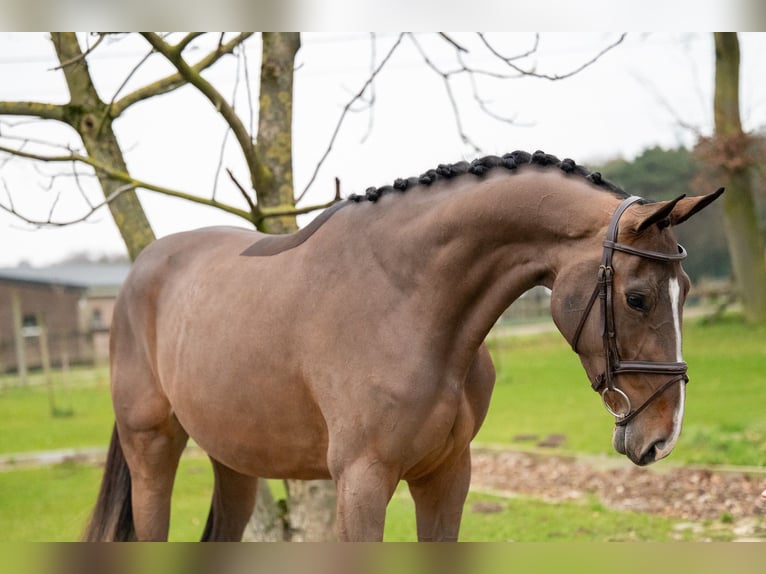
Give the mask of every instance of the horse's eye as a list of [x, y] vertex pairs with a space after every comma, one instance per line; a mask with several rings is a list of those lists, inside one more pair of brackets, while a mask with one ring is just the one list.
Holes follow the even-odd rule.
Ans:
[[641, 311], [645, 311], [646, 309], [645, 299], [642, 295], [635, 293], [631, 293], [627, 295], [627, 302], [630, 307], [637, 310]]

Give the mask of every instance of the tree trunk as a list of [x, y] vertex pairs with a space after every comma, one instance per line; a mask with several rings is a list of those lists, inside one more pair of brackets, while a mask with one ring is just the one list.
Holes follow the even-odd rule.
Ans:
[[243, 535], [243, 541], [262, 542], [284, 542], [289, 536], [285, 523], [286, 519], [286, 510], [283, 505], [275, 502], [267, 481], [263, 479], [258, 479], [259, 481], [256, 499], [256, 506]]
[[[294, 60], [300, 45], [300, 35], [296, 33], [263, 33], [263, 40], [259, 105], [259, 122], [256, 149], [257, 169], [251, 178], [257, 195], [258, 205], [262, 212], [272, 209], [289, 209], [295, 206], [292, 166], [292, 115]], [[335, 489], [333, 481], [297, 481], [287, 480], [286, 484], [287, 496], [287, 509], [285, 539], [297, 541], [326, 541], [335, 539]], [[275, 520], [273, 511], [267, 510], [271, 494], [266, 492], [267, 484], [261, 480], [259, 487], [258, 505], [248, 527], [248, 537], [265, 541], [271, 538], [254, 522]], [[287, 233], [297, 230], [295, 216], [265, 218], [258, 228], [269, 233]]]
[[737, 33], [714, 33], [716, 65], [714, 106], [715, 138], [719, 143], [716, 148], [733, 156], [719, 158], [726, 178], [723, 202], [725, 229], [736, 285], [741, 298], [745, 317], [748, 322], [755, 323], [766, 322], [766, 261], [764, 257], [764, 242], [758, 226], [753, 185], [753, 165], [745, 156], [748, 152], [747, 137], [742, 130], [739, 108], [739, 68], [740, 54]]
[[287, 480], [286, 484], [288, 493], [289, 528], [286, 539], [297, 542], [307, 542], [330, 541], [336, 540], [335, 526], [336, 514], [336, 490], [333, 482], [319, 480], [305, 481]]
[[[112, 126], [112, 119], [108, 113], [107, 106], [99, 97], [75, 33], [52, 33], [52, 40], [69, 88], [70, 102], [67, 107], [66, 121], [80, 136], [89, 156], [98, 162], [128, 174], [128, 169]], [[136, 258], [142, 249], [156, 238], [134, 189], [126, 189], [109, 202], [109, 208], [132, 260]], [[96, 168], [96, 172], [105, 198], [109, 198], [125, 185]]]
[[[259, 103], [259, 120], [256, 153], [258, 160], [256, 173], [252, 174], [252, 182], [257, 194], [259, 208], [263, 210], [295, 207], [292, 167], [292, 116], [294, 60], [300, 45], [300, 35], [296, 33], [263, 33], [263, 40]], [[266, 233], [287, 233], [297, 230], [295, 216], [265, 218], [259, 228]]]

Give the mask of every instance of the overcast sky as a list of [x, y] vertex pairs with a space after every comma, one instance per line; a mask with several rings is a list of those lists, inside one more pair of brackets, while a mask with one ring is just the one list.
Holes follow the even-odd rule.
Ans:
[[[692, 145], [695, 136], [691, 129], [679, 126], [679, 120], [709, 135], [712, 121], [713, 51], [711, 34], [658, 33], [649, 35], [633, 34], [584, 72], [559, 82], [530, 78], [481, 83], [481, 93], [493, 111], [516, 118], [513, 125], [492, 120], [478, 109], [466, 78], [456, 78], [454, 86], [465, 130], [485, 153], [540, 149], [587, 165], [616, 157], [631, 158], [649, 146]], [[472, 148], [461, 141], [441, 78], [426, 68], [415, 47], [406, 41], [375, 82], [375, 108], [351, 114], [304, 204], [328, 200], [334, 191], [334, 178], [339, 176], [344, 195], [420, 173], [438, 164], [476, 156]], [[206, 100], [189, 88], [135, 106], [114, 125], [134, 177], [204, 196], [211, 195], [226, 130]], [[294, 113], [294, 163], [296, 190], [303, 190], [324, 150], [345, 103], [363, 85], [373, 60], [380, 62], [397, 35], [378, 35], [373, 55], [369, 34], [305, 34], [297, 60]], [[84, 223], [62, 228], [35, 229], [5, 213], [0, 213], [0, 267], [24, 261], [41, 265], [84, 250], [94, 255], [125, 251], [108, 211], [103, 208]], [[65, 102], [68, 92], [46, 35], [5, 33], [0, 35], [0, 99]], [[42, 166], [0, 155], [0, 202], [8, 206], [10, 193], [15, 208], [33, 218], [47, 218], [54, 198], [61, 193], [52, 218], [61, 222], [82, 215], [88, 209], [66, 168]], [[521, 63], [542, 73], [561, 74], [578, 67], [620, 36], [612, 32], [581, 34], [542, 34], [537, 55]], [[208, 225], [247, 225], [244, 221], [211, 209], [140, 191], [141, 198], [157, 235]], [[742, 113], [745, 130], [762, 129], [766, 124], [766, 84], [759, 59], [766, 51], [766, 34], [742, 34]], [[99, 48], [89, 62], [103, 99], [109, 99], [148, 48], [141, 39], [125, 39]], [[257, 98], [257, 76], [260, 42], [250, 42], [245, 58], [229, 58], [206, 75], [223, 94], [237, 93], [237, 110], [249, 121], [246, 76], [236, 71], [248, 64], [251, 93]], [[20, 135], [77, 146], [79, 142], [70, 130], [44, 122], [19, 124], [20, 118], [3, 118], [0, 136]], [[122, 94], [171, 71], [157, 54], [133, 78]], [[489, 35], [508, 54], [523, 53], [533, 44], [532, 34]], [[248, 179], [232, 137], [228, 141], [222, 165], [231, 168], [244, 183]], [[240, 206], [243, 202], [225, 175], [217, 182], [217, 197]], [[99, 190], [89, 178], [79, 178], [94, 204], [98, 202]], [[471, 49], [471, 57], [479, 56], [478, 43], [471, 36], [454, 36]], [[451, 50], [430, 51], [434, 60], [448, 67]], [[439, 38], [423, 36], [423, 45], [429, 50], [444, 44]], [[15, 141], [0, 137], [0, 145], [18, 145]], [[194, 61], [204, 52], [202, 47], [188, 58]], [[476, 63], [489, 64], [488, 55]], [[53, 189], [47, 189], [54, 173]]]

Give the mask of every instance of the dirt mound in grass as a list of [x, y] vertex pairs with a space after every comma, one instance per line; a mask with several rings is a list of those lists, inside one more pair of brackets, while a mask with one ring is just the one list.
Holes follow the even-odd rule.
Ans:
[[672, 465], [669, 461], [661, 461], [652, 467], [640, 468], [626, 460], [603, 457], [574, 457], [477, 448], [473, 450], [472, 489], [523, 495], [550, 501], [586, 501], [594, 497], [608, 508], [645, 512], [676, 518], [690, 522], [717, 521], [731, 526], [736, 537], [766, 540], [766, 499], [760, 495], [766, 486], [766, 470], [708, 468]]

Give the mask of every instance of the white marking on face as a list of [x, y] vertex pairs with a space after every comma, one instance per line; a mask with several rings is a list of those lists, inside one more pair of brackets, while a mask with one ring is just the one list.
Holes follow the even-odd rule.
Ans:
[[[673, 416], [673, 430], [670, 436], [656, 453], [656, 461], [670, 453], [675, 445], [680, 435], [685, 405], [685, 384], [681, 383], [678, 385], [679, 391], [679, 401]], [[680, 285], [677, 278], [673, 277], [669, 282], [669, 294], [670, 298], [675, 331], [676, 361], [679, 362], [683, 361], [682, 354], [682, 344], [680, 306]]]
[[681, 328], [680, 305], [680, 285], [678, 279], [674, 277], [669, 282], [669, 294], [671, 303], [674, 326], [675, 330], [676, 356], [676, 362], [682, 362], [682, 341]]
[[658, 448], [655, 456], [655, 460], [659, 460], [669, 454], [673, 449], [680, 435], [685, 405], [685, 384], [681, 383], [678, 385], [679, 391], [679, 401], [676, 409], [673, 415], [673, 430], [669, 438], [664, 441], [661, 448]]

